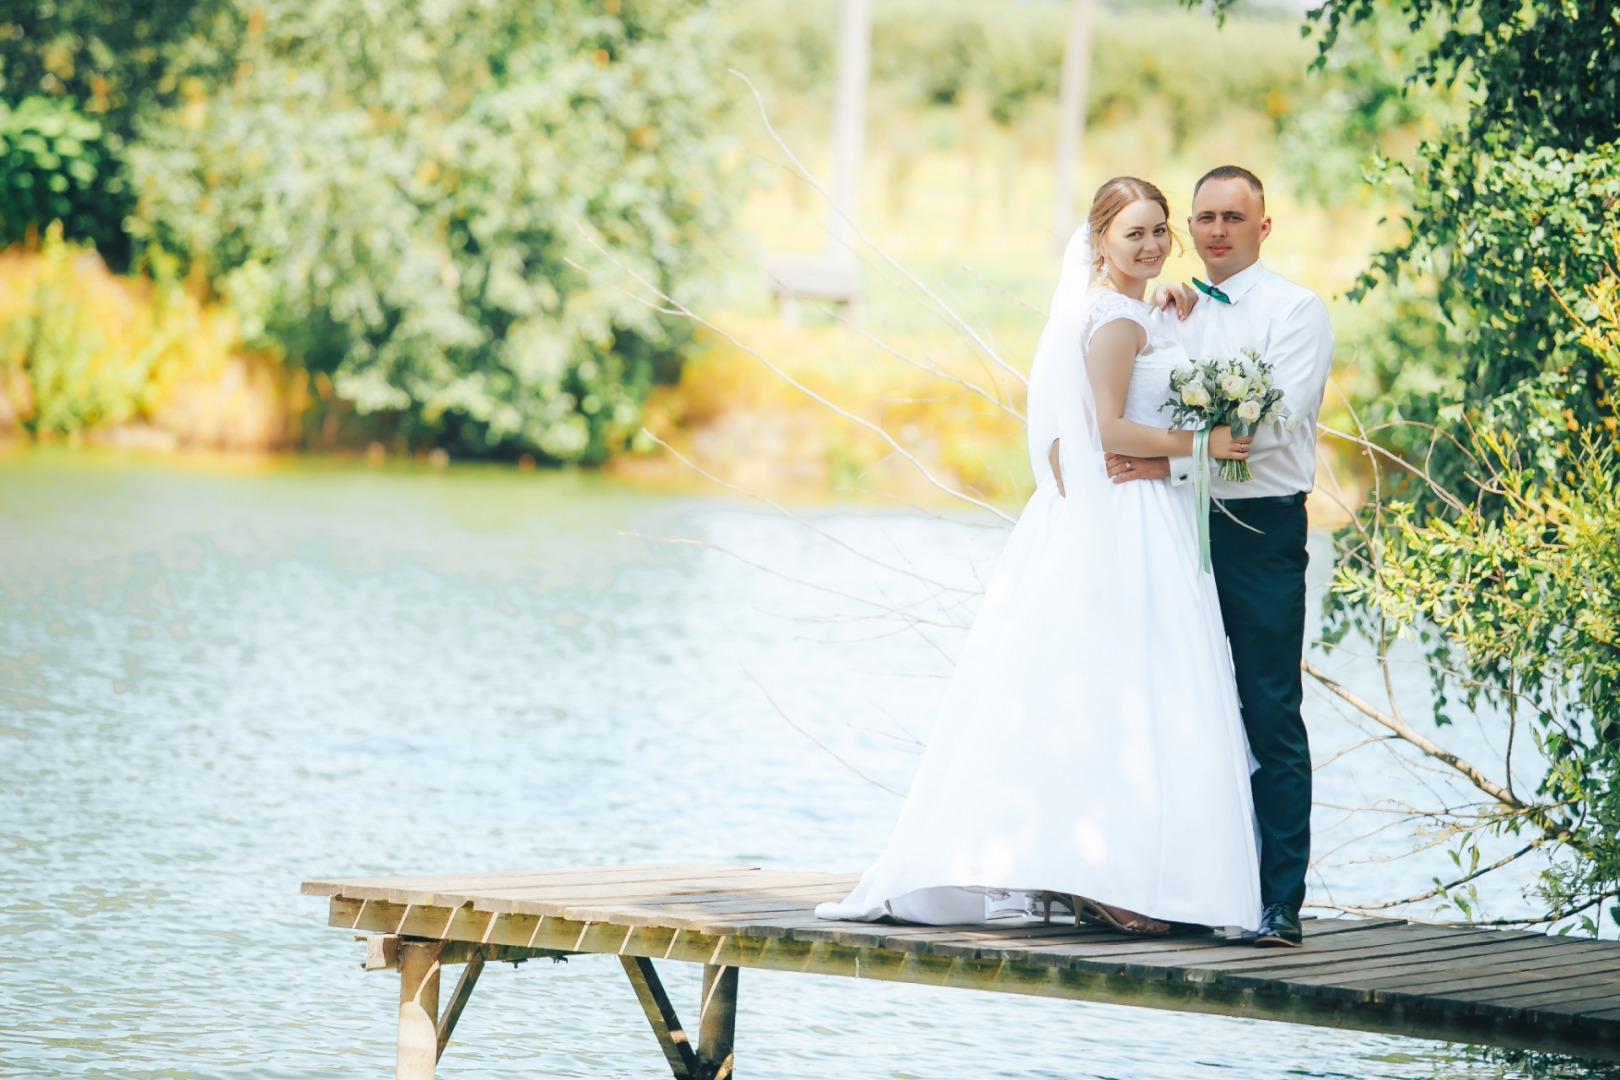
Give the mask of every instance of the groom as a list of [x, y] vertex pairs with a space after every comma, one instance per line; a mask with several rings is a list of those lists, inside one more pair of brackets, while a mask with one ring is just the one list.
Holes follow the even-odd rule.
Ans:
[[[1251, 346], [1272, 366], [1294, 428], [1275, 423], [1257, 429], [1248, 459], [1254, 479], [1242, 483], [1211, 478], [1210, 544], [1212, 563], [1248, 739], [1259, 766], [1250, 779], [1261, 840], [1260, 887], [1264, 908], [1256, 946], [1301, 947], [1299, 911], [1304, 899], [1310, 842], [1311, 758], [1301, 714], [1307, 523], [1305, 501], [1314, 481], [1316, 422], [1329, 372], [1334, 341], [1326, 307], [1314, 293], [1268, 270], [1259, 260], [1260, 247], [1271, 231], [1261, 180], [1241, 166], [1221, 166], [1209, 172], [1196, 184], [1188, 226], [1209, 281], [1194, 279], [1199, 301], [1181, 324], [1183, 342], [1194, 359], [1230, 357]], [[1190, 477], [1191, 459], [1145, 459], [1109, 454], [1107, 469], [1116, 482], [1169, 477], [1177, 485]], [[1194, 294], [1177, 284], [1155, 298], [1163, 308], [1176, 301], [1183, 312]]]

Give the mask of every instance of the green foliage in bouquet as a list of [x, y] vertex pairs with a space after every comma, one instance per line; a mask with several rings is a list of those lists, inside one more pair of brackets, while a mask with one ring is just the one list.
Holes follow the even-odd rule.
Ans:
[[[1620, 924], [1620, 814], [1620, 421], [1612, 389], [1620, 380], [1620, 278], [1611, 270], [1569, 307], [1567, 320], [1579, 345], [1598, 361], [1596, 402], [1588, 399], [1586, 380], [1571, 373], [1548, 372], [1443, 421], [1443, 432], [1465, 463], [1466, 488], [1427, 487], [1423, 496], [1375, 502], [1347, 535], [1331, 596], [1332, 640], [1354, 628], [1379, 644], [1380, 656], [1398, 635], [1423, 640], [1434, 675], [1436, 723], [1449, 724], [1449, 701], [1459, 698], [1471, 711], [1487, 704], [1508, 716], [1506, 784], [1489, 792], [1461, 843], [1478, 861], [1476, 834], [1508, 835], [1525, 842], [1518, 855], [1540, 851], [1549, 858], [1536, 880], [1549, 912], [1542, 920], [1595, 933], [1602, 907]], [[1532, 791], [1514, 788], [1515, 748], [1518, 762], [1541, 763], [1541, 775]], [[1579, 422], [1577, 408], [1596, 411], [1593, 422]]]
[[686, 341], [684, 327], [575, 267], [604, 265], [595, 244], [667, 292], [684, 294], [703, 269], [699, 253], [727, 224], [728, 190], [714, 133], [724, 103], [717, 22], [700, 0], [451, 0], [433, 5], [357, 4], [333, 0], [245, 0], [220, 6], [170, 69], [183, 100], [145, 122], [128, 158], [140, 203], [131, 224], [138, 241], [202, 268], [240, 311], [249, 346], [278, 347], [306, 369], [329, 374], [338, 396], [363, 413], [395, 413], [407, 438], [482, 457], [534, 454], [556, 462], [600, 460], [636, 431], [642, 396], [653, 382], [675, 374]]
[[65, 237], [93, 243], [109, 262], [118, 263], [128, 256], [122, 221], [132, 204], [101, 124], [81, 115], [70, 100], [35, 97], [12, 107], [0, 102], [0, 248], [32, 236], [37, 240], [51, 223], [60, 221]]
[[[1283, 392], [1275, 386], [1272, 366], [1252, 348], [1245, 348], [1238, 357], [1200, 361], [1174, 369], [1170, 377], [1172, 396], [1165, 402], [1178, 426], [1200, 428], [1228, 425], [1235, 437], [1251, 437], [1260, 424], [1279, 422], [1284, 419]], [[1224, 479], [1242, 482], [1252, 479], [1252, 473], [1246, 461], [1221, 460], [1220, 473]]]

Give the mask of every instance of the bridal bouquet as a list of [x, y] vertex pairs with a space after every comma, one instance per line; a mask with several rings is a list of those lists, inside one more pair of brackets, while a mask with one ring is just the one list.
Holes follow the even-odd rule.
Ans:
[[[1283, 419], [1282, 391], [1275, 386], [1272, 367], [1253, 348], [1247, 348], [1237, 357], [1201, 361], [1175, 369], [1169, 378], [1173, 396], [1166, 402], [1177, 424], [1189, 424], [1200, 429], [1226, 424], [1237, 437], [1250, 437], [1260, 423]], [[1220, 475], [1223, 479], [1242, 482], [1253, 478], [1246, 461], [1220, 460]]]

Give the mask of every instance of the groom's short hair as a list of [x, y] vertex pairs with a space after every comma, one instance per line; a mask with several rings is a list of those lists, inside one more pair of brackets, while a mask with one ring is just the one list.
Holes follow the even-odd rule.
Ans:
[[1233, 165], [1226, 165], [1212, 169], [1199, 179], [1195, 185], [1193, 194], [1195, 199], [1199, 190], [1207, 181], [1241, 179], [1249, 185], [1260, 201], [1262, 214], [1265, 206], [1265, 196], [1262, 182], [1254, 173], [1242, 167]]

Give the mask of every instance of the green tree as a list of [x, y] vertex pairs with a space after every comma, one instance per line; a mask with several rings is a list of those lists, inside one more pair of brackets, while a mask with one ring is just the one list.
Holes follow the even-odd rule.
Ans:
[[37, 96], [25, 99], [14, 108], [0, 101], [0, 247], [43, 234], [52, 222], [59, 222], [67, 237], [91, 242], [115, 264], [128, 256], [122, 221], [131, 204], [115, 155], [100, 123], [80, 114], [71, 101]]
[[[1435, 721], [1444, 726], [1450, 698], [1506, 715], [1509, 763], [1498, 783], [1463, 769], [1487, 801], [1452, 818], [1460, 861], [1469, 852], [1468, 874], [1425, 895], [1457, 901], [1456, 888], [1480, 876], [1478, 835], [1511, 833], [1529, 841], [1514, 858], [1539, 850], [1551, 858], [1538, 878], [1549, 921], [1577, 917], [1594, 932], [1593, 911], [1620, 891], [1620, 717], [1613, 692], [1620, 673], [1620, 558], [1620, 465], [1614, 436], [1620, 424], [1609, 390], [1620, 375], [1620, 281], [1614, 277], [1613, 211], [1620, 197], [1620, 8], [1608, 0], [1327, 0], [1311, 14], [1323, 69], [1380, 19], [1400, 18], [1425, 44], [1405, 60], [1408, 87], [1460, 91], [1469, 109], [1400, 162], [1382, 162], [1382, 176], [1408, 204], [1405, 240], [1379, 256], [1356, 290], [1380, 292], [1404, 306], [1391, 353], [1424, 348], [1431, 379], [1408, 382], [1392, 427], [1372, 432], [1375, 442], [1422, 452], [1410, 461], [1378, 469], [1376, 494], [1342, 535], [1338, 573], [1329, 604], [1329, 640], [1355, 629], [1375, 643], [1384, 662], [1395, 636], [1423, 640], [1435, 680]], [[1527, 738], [1545, 768], [1533, 793], [1514, 790], [1511, 746]], [[1404, 373], [1385, 354], [1366, 393], [1381, 395]]]
[[174, 96], [175, 85], [167, 71], [172, 52], [219, 0], [17, 0], [0, 14], [0, 211], [5, 243], [16, 239], [31, 228], [40, 235], [54, 221], [61, 221], [67, 238], [92, 242], [111, 265], [124, 266], [131, 253], [122, 222], [130, 207], [120, 159], [141, 111]]
[[[1466, 462], [1471, 491], [1428, 486], [1429, 498], [1374, 501], [1350, 532], [1333, 586], [1337, 631], [1354, 626], [1377, 643], [1381, 657], [1400, 635], [1423, 639], [1434, 674], [1437, 718], [1444, 722], [1448, 696], [1458, 696], [1471, 711], [1486, 704], [1507, 718], [1506, 763], [1498, 783], [1475, 781], [1485, 799], [1475, 806], [1450, 809], [1432, 824], [1451, 829], [1469, 871], [1458, 883], [1443, 883], [1430, 894], [1472, 911], [1459, 885], [1480, 876], [1478, 837], [1511, 835], [1524, 842], [1516, 858], [1540, 851], [1547, 859], [1536, 881], [1548, 909], [1540, 921], [1570, 920], [1595, 934], [1600, 905], [1620, 897], [1620, 443], [1620, 413], [1607, 395], [1595, 407], [1597, 423], [1576, 424], [1572, 404], [1585, 393], [1580, 379], [1549, 371], [1496, 398], [1437, 419]], [[1561, 309], [1580, 346], [1595, 358], [1598, 382], [1612, 387], [1620, 376], [1620, 277], [1611, 270], [1579, 298], [1589, 320]], [[1541, 766], [1533, 790], [1515, 789], [1515, 747], [1518, 761]], [[1536, 271], [1528, 287], [1546, 287], [1546, 275]], [[1620, 258], [1620, 233], [1613, 233], [1611, 252]], [[1608, 911], [1620, 924], [1620, 904]]]
[[433, 5], [358, 5], [340, 0], [243, 0], [222, 7], [171, 69], [184, 100], [145, 121], [128, 157], [140, 202], [132, 226], [139, 240], [203, 267], [241, 313], [250, 344], [278, 344], [293, 361], [329, 376], [338, 397], [360, 412], [393, 415], [406, 437], [474, 455], [537, 454], [554, 461], [598, 461], [636, 430], [641, 397], [652, 381], [674, 374], [685, 341], [679, 326], [578, 268], [601, 263], [593, 243], [673, 293], [690, 289], [702, 269], [699, 251], [727, 225], [727, 190], [715, 134], [722, 107], [718, 23], [700, 0], [455, 0]]
[[[1576, 404], [1591, 419], [1599, 390], [1590, 380], [1598, 368], [1556, 308], [1554, 293], [1579, 297], [1604, 274], [1605, 232], [1620, 192], [1620, 7], [1603, 0], [1331, 0], [1311, 14], [1320, 35], [1318, 66], [1329, 66], [1359, 31], [1396, 17], [1428, 45], [1407, 59], [1406, 81], [1411, 88], [1459, 87], [1469, 105], [1467, 115], [1421, 143], [1408, 161], [1381, 162], [1385, 181], [1407, 189], [1406, 239], [1377, 258], [1355, 295], [1414, 276], [1432, 282], [1438, 315], [1453, 327], [1458, 356], [1455, 384], [1469, 403], [1485, 402], [1542, 373], [1575, 367], [1588, 375], [1588, 394]], [[1530, 265], [1542, 266], [1553, 290], [1532, 288], [1527, 280]]]

